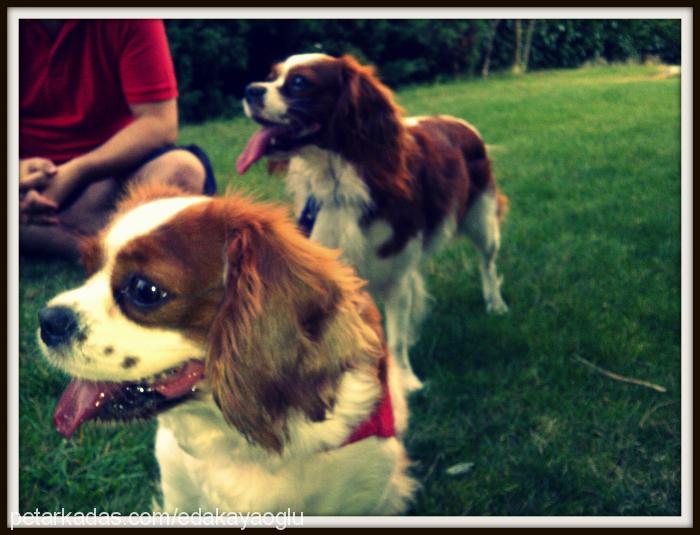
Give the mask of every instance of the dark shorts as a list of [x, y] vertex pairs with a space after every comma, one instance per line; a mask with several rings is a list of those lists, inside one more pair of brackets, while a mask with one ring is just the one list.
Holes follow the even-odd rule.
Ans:
[[202, 164], [205, 170], [205, 180], [203, 190], [204, 195], [214, 195], [217, 190], [217, 186], [213, 169], [210, 161], [207, 155], [199, 146], [192, 144], [193, 145], [181, 146], [170, 145], [160, 148], [153, 151], [142, 160], [138, 166], [140, 167], [153, 160], [169, 152], [176, 150], [187, 150], [196, 156]]

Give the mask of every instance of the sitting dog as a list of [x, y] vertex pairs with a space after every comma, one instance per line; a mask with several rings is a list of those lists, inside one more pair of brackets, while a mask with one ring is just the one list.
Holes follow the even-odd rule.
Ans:
[[384, 341], [379, 313], [352, 270], [339, 262], [336, 253], [306, 239], [286, 217], [286, 210], [236, 197], [219, 198], [183, 196], [177, 189], [140, 187], [132, 191], [104, 232], [85, 242], [83, 260], [90, 277], [84, 285], [56, 296], [40, 314], [39, 343], [48, 361], [74, 377], [55, 408], [54, 423], [59, 432], [69, 438], [86, 419], [125, 420], [159, 415], [155, 454], [160, 466], [163, 507], [166, 511], [212, 510], [239, 512], [293, 511], [322, 515], [395, 514], [404, 511], [414, 491], [414, 481], [407, 473], [408, 460], [400, 438], [407, 425], [407, 408], [400, 377]]
[[408, 352], [413, 330], [424, 313], [425, 291], [420, 269], [424, 259], [460, 230], [471, 237], [480, 254], [480, 272], [487, 311], [502, 314], [508, 311], [500, 291], [501, 280], [497, 273], [496, 258], [500, 243], [499, 223], [507, 207], [507, 198], [496, 188], [484, 142], [474, 127], [454, 117], [444, 116], [403, 118], [390, 90], [377, 79], [371, 67], [362, 66], [350, 56], [336, 58], [321, 54], [300, 54], [274, 66], [267, 81], [250, 84], [245, 90], [244, 107], [247, 115], [263, 126], [251, 138], [236, 164], [241, 175], [258, 159], [267, 155], [271, 161], [289, 161], [286, 184], [294, 199], [299, 224], [308, 230], [312, 239], [326, 246], [342, 249], [344, 259], [356, 268], [359, 275], [368, 280], [370, 293], [384, 300], [389, 348], [403, 368], [406, 385], [413, 390], [422, 385], [411, 369]]

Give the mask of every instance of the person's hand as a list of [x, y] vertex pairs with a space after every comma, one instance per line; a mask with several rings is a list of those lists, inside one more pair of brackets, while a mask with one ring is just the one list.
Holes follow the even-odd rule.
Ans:
[[25, 192], [31, 189], [41, 190], [47, 186], [58, 171], [57, 166], [50, 160], [45, 158], [36, 157], [20, 160], [19, 167], [19, 188], [20, 192]]
[[41, 192], [42, 195], [54, 203], [59, 207], [77, 190], [83, 187], [84, 181], [84, 175], [81, 168], [80, 162], [76, 159], [70, 161], [58, 166], [55, 173]]
[[58, 224], [59, 221], [56, 212], [58, 208], [58, 204], [43, 195], [37, 191], [32, 189], [23, 194], [20, 201], [20, 224], [29, 224], [52, 225]]
[[76, 189], [80, 188], [83, 182], [83, 177], [79, 160], [73, 160], [56, 167], [51, 161], [43, 158], [32, 158], [20, 162], [20, 224], [30, 224], [53, 225], [59, 222], [57, 211]]

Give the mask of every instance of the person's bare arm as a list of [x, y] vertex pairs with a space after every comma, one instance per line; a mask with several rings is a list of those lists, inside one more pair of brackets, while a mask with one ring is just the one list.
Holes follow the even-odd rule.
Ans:
[[178, 128], [177, 104], [176, 99], [161, 102], [129, 105], [135, 120], [117, 133], [103, 144], [92, 151], [67, 162], [60, 166], [42, 193], [46, 197], [61, 205], [74, 190], [84, 187], [94, 180], [109, 176], [118, 176], [138, 163], [153, 150], [175, 142]]

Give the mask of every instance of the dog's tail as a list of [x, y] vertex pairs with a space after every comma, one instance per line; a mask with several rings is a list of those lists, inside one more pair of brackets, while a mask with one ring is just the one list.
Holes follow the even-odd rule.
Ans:
[[504, 194], [496, 183], [492, 171], [491, 160], [485, 152], [478, 154], [477, 159], [470, 159], [471, 154], [465, 151], [465, 155], [472, 185], [477, 192], [494, 192], [497, 203], [497, 215], [499, 222], [503, 221], [509, 209], [510, 205], [508, 197]]
[[507, 213], [509, 212], [510, 208], [510, 202], [508, 198], [501, 190], [497, 185], [495, 190], [497, 203], [497, 215], [499, 222], [503, 222]]
[[510, 208], [509, 200], [496, 183], [493, 173], [492, 165], [491, 154], [506, 151], [505, 147], [498, 145], [493, 145], [485, 144], [480, 137], [476, 140], [472, 140], [473, 144], [465, 147], [464, 153], [467, 160], [471, 177], [477, 189], [481, 191], [493, 190], [497, 203], [497, 215], [499, 222], [503, 222]]

